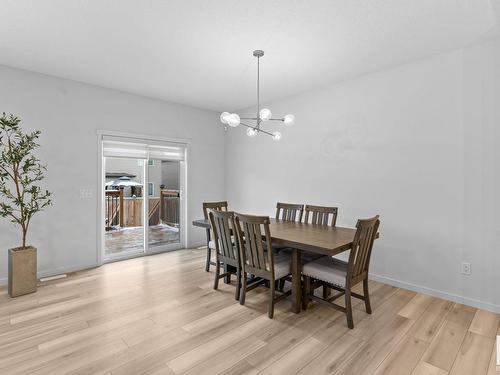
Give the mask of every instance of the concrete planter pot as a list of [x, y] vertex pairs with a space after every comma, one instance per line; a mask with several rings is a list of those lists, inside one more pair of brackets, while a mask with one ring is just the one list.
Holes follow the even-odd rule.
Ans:
[[37, 288], [37, 248], [30, 246], [24, 248], [20, 247], [12, 249], [9, 249], [8, 260], [8, 292], [11, 297], [15, 297], [35, 292]]

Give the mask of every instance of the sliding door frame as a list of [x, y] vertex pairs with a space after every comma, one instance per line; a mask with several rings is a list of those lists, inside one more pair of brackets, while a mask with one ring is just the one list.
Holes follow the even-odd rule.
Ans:
[[[99, 130], [97, 132], [98, 160], [97, 167], [98, 171], [97, 192], [97, 225], [96, 262], [99, 266], [106, 262], [117, 261], [130, 258], [150, 255], [158, 253], [170, 251], [185, 247], [188, 242], [188, 231], [187, 204], [189, 187], [188, 183], [189, 169], [190, 140], [186, 139], [166, 137], [161, 137], [150, 135], [113, 131]], [[168, 245], [160, 246], [153, 251], [149, 250], [147, 223], [147, 215], [144, 216], [145, 238], [144, 237], [145, 251], [141, 253], [129, 256], [125, 258], [105, 259], [105, 251], [104, 247], [105, 241], [104, 221], [105, 213], [105, 200], [104, 193], [105, 171], [103, 152], [103, 138], [106, 136], [121, 137], [128, 140], [137, 140], [138, 142], [157, 141], [169, 143], [178, 143], [185, 148], [185, 159], [181, 161], [180, 176], [180, 215], [181, 219], [180, 226], [180, 242], [178, 246], [174, 247]], [[145, 198], [149, 196], [144, 195], [143, 213], [147, 213], [148, 203]], [[146, 173], [144, 177], [145, 181], [149, 180], [147, 174], [148, 170], [146, 161], [144, 168]], [[147, 192], [147, 186], [144, 186], [143, 191]]]

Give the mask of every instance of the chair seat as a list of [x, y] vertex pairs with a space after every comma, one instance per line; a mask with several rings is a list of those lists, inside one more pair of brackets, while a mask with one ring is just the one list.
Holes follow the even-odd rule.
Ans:
[[283, 255], [279, 254], [274, 256], [274, 262], [275, 278], [276, 280], [284, 277], [290, 274], [291, 274], [291, 260], [289, 256], [287, 255]]
[[[275, 279], [277, 280], [291, 274], [291, 259], [289, 255], [283, 254], [274, 254], [274, 263]], [[270, 270], [270, 266], [268, 262], [268, 257], [267, 252], [265, 252], [266, 264], [266, 268]]]
[[304, 265], [302, 272], [305, 275], [319, 280], [324, 281], [336, 286], [345, 287], [347, 272], [347, 263], [331, 257], [325, 256]]

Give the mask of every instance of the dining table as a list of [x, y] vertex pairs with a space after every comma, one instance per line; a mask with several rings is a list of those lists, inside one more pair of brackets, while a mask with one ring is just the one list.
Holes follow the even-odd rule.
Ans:
[[[284, 247], [293, 249], [291, 262], [292, 288], [291, 298], [293, 312], [297, 313], [301, 312], [301, 260], [303, 252], [308, 252], [328, 256], [333, 256], [351, 249], [356, 231], [356, 229], [343, 227], [314, 224], [292, 221], [286, 221], [274, 219], [270, 219], [270, 232], [273, 246]], [[209, 220], [200, 219], [193, 221], [193, 225], [202, 228], [209, 229], [210, 225]]]

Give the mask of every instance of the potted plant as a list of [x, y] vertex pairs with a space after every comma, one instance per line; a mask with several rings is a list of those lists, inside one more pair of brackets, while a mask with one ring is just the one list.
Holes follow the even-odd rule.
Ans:
[[51, 193], [41, 188], [38, 183], [44, 178], [45, 167], [33, 153], [39, 145], [37, 141], [40, 135], [40, 130], [25, 134], [20, 127], [20, 119], [14, 116], [3, 113], [0, 117], [0, 216], [5, 217], [20, 227], [22, 238], [22, 246], [8, 250], [8, 293], [13, 297], [35, 292], [37, 285], [37, 249], [32, 246], [27, 246], [27, 235], [33, 215], [51, 205]]

